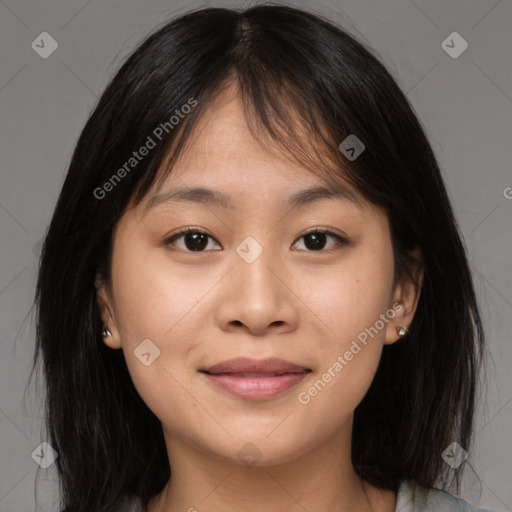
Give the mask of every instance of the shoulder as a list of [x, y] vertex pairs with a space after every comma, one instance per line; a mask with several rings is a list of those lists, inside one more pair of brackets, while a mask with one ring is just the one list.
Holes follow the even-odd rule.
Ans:
[[420, 486], [412, 480], [403, 480], [400, 484], [398, 491], [395, 512], [497, 512], [487, 509], [478, 508], [462, 499], [453, 496], [445, 491], [434, 489], [428, 489]]

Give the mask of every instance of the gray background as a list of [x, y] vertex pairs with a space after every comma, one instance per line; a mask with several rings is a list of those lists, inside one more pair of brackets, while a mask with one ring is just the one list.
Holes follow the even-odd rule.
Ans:
[[[0, 349], [0, 512], [56, 511], [56, 465], [42, 470], [30, 455], [45, 438], [41, 435], [43, 394], [41, 380], [24, 394], [34, 346], [33, 316], [29, 312], [33, 298], [40, 242], [49, 222], [76, 141], [88, 115], [121, 59], [133, 50], [149, 31], [191, 6], [249, 6], [258, 2], [200, 2], [116, 0], [50, 0], [46, 1], [0, 0]], [[469, 455], [462, 498], [498, 510], [512, 510], [511, 462], [512, 402], [511, 362], [512, 295], [511, 250], [512, 185], [511, 158], [512, 138], [512, 3], [508, 0], [350, 0], [342, 1], [292, 2], [326, 16], [375, 48], [405, 91], [423, 123], [441, 165], [466, 244], [475, 278], [490, 348], [490, 358], [476, 426], [476, 448]], [[47, 60], [40, 57], [30, 45], [45, 30], [58, 42], [58, 48]], [[470, 44], [467, 50], [454, 60], [440, 45], [455, 30]], [[33, 497], [37, 471], [38, 508]], [[479, 489], [477, 475], [483, 484]]]

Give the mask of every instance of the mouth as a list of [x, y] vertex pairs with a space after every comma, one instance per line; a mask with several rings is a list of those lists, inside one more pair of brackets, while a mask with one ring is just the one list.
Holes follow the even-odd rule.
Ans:
[[218, 376], [227, 375], [244, 378], [264, 378], [280, 376], [285, 375], [307, 373], [312, 370], [306, 369], [301, 371], [285, 372], [287, 371], [279, 372], [226, 372], [214, 373], [206, 371], [199, 371], [201, 372], [210, 375]]
[[243, 358], [236, 358], [208, 367], [200, 369], [199, 372], [204, 375], [206, 379], [218, 389], [228, 392], [241, 398], [253, 400], [263, 400], [275, 397], [299, 384], [313, 370], [279, 359], [268, 359], [260, 361]]
[[287, 373], [298, 373], [311, 369], [277, 358], [269, 358], [261, 360], [252, 359], [244, 357], [237, 357], [209, 366], [200, 369], [199, 371], [214, 375], [223, 374], [261, 374], [265, 376], [269, 376], [269, 374], [280, 375]]

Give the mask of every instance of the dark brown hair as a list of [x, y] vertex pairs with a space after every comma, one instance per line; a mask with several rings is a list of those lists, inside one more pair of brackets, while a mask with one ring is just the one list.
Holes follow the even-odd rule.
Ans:
[[[137, 495], [144, 504], [164, 487], [171, 474], [160, 421], [147, 407], [134, 388], [121, 351], [110, 350], [101, 340], [102, 324], [96, 300], [95, 278], [98, 274], [109, 284], [112, 232], [131, 200], [137, 205], [155, 182], [164, 179], [204, 110], [228, 81], [237, 80], [253, 132], [264, 133], [334, 187], [342, 179], [350, 181], [369, 201], [385, 209], [391, 225], [396, 280], [408, 274], [412, 249], [420, 247], [424, 266], [424, 281], [415, 317], [405, 338], [384, 348], [381, 362], [371, 387], [355, 411], [352, 450], [353, 465], [362, 478], [381, 488], [396, 489], [401, 478], [412, 478], [425, 487], [444, 486], [451, 473], [458, 476], [464, 465], [451, 471], [440, 455], [455, 440], [468, 451], [472, 436], [477, 376], [485, 342], [467, 257], [435, 156], [411, 105], [389, 72], [373, 53], [347, 33], [317, 15], [296, 8], [266, 4], [244, 10], [213, 8], [194, 10], [171, 21], [145, 39], [124, 62], [103, 93], [79, 137], [42, 249], [35, 301], [37, 305], [37, 338], [33, 370], [41, 359], [47, 387], [46, 405], [48, 441], [59, 454], [56, 463], [60, 479], [61, 506], [64, 512], [103, 512], [121, 510], [125, 499]], [[147, 139], [192, 97], [198, 104], [180, 121], [179, 129], [164, 132], [157, 147], [101, 199], [95, 194]], [[349, 161], [337, 146], [351, 133], [365, 143], [365, 151], [355, 161]], [[164, 172], [158, 173], [169, 154], [171, 159]]]

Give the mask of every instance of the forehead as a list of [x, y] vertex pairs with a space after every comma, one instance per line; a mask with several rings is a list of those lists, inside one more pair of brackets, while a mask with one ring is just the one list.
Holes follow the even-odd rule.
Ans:
[[[294, 174], [305, 170], [299, 165], [292, 166], [289, 153], [277, 145], [263, 129], [258, 129], [257, 137], [249, 128], [244, 107], [238, 88], [231, 84], [208, 105], [195, 125], [184, 149], [180, 154], [177, 164], [180, 168], [189, 167], [197, 168], [205, 164], [209, 167], [216, 164], [219, 170], [236, 166], [237, 175], [244, 180], [244, 171], [249, 165], [252, 171], [256, 166], [263, 171], [270, 166], [283, 172], [293, 167]], [[257, 126], [253, 123], [253, 129]]]
[[[295, 159], [286, 149], [279, 147], [263, 129], [255, 136], [249, 128], [238, 89], [231, 84], [212, 101], [194, 127], [186, 144], [172, 168], [158, 188], [153, 188], [143, 201], [143, 214], [167, 202], [202, 202], [236, 211], [246, 198], [262, 201], [271, 197], [280, 197], [291, 206], [299, 206], [326, 197], [341, 199], [361, 207], [366, 203], [359, 192], [338, 177], [336, 186], [329, 185]], [[166, 171], [164, 163], [162, 171]]]

